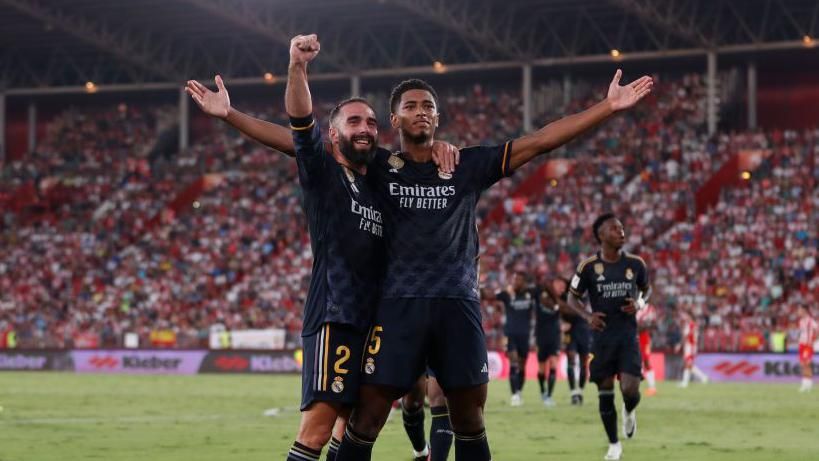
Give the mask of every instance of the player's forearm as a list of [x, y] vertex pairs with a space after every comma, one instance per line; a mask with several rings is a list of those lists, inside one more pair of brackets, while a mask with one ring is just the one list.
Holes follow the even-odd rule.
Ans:
[[584, 320], [589, 321], [589, 317], [590, 317], [583, 304], [576, 296], [570, 293], [567, 300], [566, 307], [573, 313]]
[[291, 63], [288, 70], [288, 78], [285, 97], [286, 112], [292, 117], [300, 118], [310, 116], [313, 112], [310, 92], [307, 77], [307, 71], [306, 64], [302, 63]]
[[563, 145], [611, 117], [615, 112], [608, 100], [603, 100], [585, 111], [562, 118], [547, 125], [537, 131], [514, 142], [510, 162], [511, 168], [516, 169], [528, 162], [538, 155], [551, 151]]
[[279, 125], [255, 118], [236, 110], [231, 107], [226, 118], [224, 118], [225, 122], [238, 130], [243, 134], [266, 146], [273, 148], [289, 156], [295, 156], [295, 149], [291, 133], [289, 129]]

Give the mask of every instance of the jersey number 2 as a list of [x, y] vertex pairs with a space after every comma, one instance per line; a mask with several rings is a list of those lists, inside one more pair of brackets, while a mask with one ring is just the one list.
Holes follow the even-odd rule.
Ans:
[[350, 349], [347, 346], [341, 345], [336, 349], [336, 354], [337, 358], [334, 365], [334, 370], [336, 374], [347, 374], [349, 370], [341, 366], [348, 361], [350, 357], [351, 353]]

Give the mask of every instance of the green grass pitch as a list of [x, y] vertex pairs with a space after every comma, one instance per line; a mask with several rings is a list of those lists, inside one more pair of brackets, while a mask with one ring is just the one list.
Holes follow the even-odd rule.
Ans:
[[[243, 460], [284, 460], [298, 425], [299, 380], [297, 376], [123, 376], [0, 372], [0, 461], [145, 460]], [[819, 389], [810, 394], [797, 394], [797, 385], [727, 384], [694, 385], [683, 391], [670, 383], [662, 385], [657, 397], [644, 397], [638, 412], [639, 430], [635, 439], [624, 442], [624, 460], [751, 460], [800, 461], [819, 460]], [[545, 409], [539, 401], [536, 382], [529, 381], [524, 390], [524, 406], [509, 408], [507, 382], [492, 382], [486, 413], [487, 429], [495, 461], [538, 460], [601, 460], [607, 445], [597, 411], [597, 401], [593, 386], [587, 389], [585, 407], [570, 407], [565, 381], [557, 383], [557, 408]], [[373, 460], [410, 460], [411, 450], [397, 413], [388, 423], [375, 447]], [[280, 408], [277, 416], [262, 416], [265, 409]]]

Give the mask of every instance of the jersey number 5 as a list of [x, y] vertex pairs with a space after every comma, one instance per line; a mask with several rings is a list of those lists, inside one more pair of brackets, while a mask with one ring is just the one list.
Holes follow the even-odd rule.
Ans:
[[368, 348], [368, 353], [371, 355], [376, 355], [380, 350], [381, 343], [381, 339], [379, 335], [383, 330], [383, 326], [374, 326], [371, 335]]

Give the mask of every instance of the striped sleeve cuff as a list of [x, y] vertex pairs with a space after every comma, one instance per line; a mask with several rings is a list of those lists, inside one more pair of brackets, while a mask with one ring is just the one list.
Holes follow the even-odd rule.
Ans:
[[315, 120], [312, 114], [305, 117], [290, 117], [290, 126], [292, 130], [300, 131], [305, 130], [312, 128], [315, 123]]

